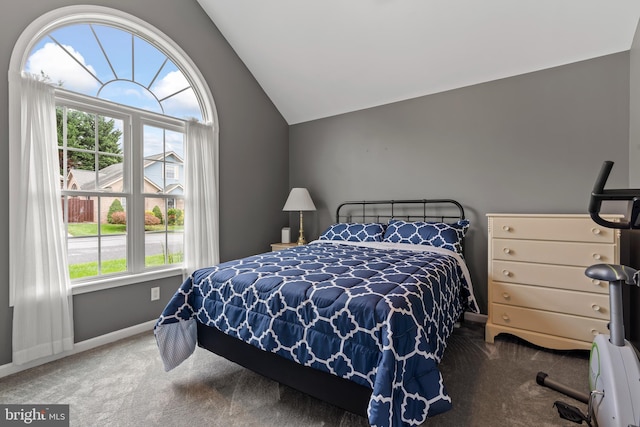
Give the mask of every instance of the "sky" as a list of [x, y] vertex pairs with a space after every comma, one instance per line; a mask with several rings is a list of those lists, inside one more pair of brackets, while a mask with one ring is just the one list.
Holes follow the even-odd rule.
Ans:
[[57, 29], [45, 36], [35, 45], [30, 54], [25, 67], [26, 72], [39, 75], [43, 73], [54, 83], [60, 83], [66, 89], [151, 111], [185, 119], [190, 118], [202, 119], [197, 99], [185, 76], [165, 54], [141, 38], [116, 28], [101, 25], [75, 24]]

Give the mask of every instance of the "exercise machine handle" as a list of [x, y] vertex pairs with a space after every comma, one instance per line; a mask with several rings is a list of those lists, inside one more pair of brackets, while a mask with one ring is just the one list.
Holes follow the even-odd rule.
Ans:
[[[640, 228], [638, 221], [640, 214], [640, 189], [613, 189], [605, 190], [604, 188], [614, 164], [612, 161], [605, 161], [602, 166], [599, 174], [593, 188], [588, 209], [591, 218], [598, 224], [608, 228], [621, 229], [633, 229]], [[601, 206], [603, 201], [631, 201], [628, 214], [624, 219], [619, 222], [615, 222], [604, 219], [600, 215]]]

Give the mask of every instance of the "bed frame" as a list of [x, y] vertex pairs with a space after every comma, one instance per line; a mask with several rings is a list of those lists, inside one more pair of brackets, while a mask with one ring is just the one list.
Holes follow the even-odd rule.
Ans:
[[[259, 374], [353, 413], [367, 417], [367, 409], [372, 390], [366, 387], [328, 373], [304, 366], [290, 360], [260, 349], [223, 333], [216, 328], [197, 323], [198, 345]], [[384, 222], [392, 218], [414, 221], [428, 221], [451, 222], [464, 219], [464, 210], [459, 202], [449, 199], [422, 199], [412, 200], [351, 201], [340, 204], [336, 212], [336, 222]]]

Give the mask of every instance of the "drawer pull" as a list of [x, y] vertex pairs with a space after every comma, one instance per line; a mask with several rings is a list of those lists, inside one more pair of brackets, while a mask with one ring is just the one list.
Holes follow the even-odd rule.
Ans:
[[596, 227], [592, 228], [592, 230], [591, 230], [594, 235], [599, 235], [601, 232], [602, 231], [598, 228], [594, 228]]
[[504, 248], [503, 251], [505, 254], [510, 254], [511, 252], [512, 251], [508, 248]]
[[502, 319], [505, 321], [509, 321], [510, 319], [508, 315], [506, 314], [502, 314]]
[[601, 281], [596, 279], [592, 279], [592, 284], [596, 286], [600, 287], [601, 283]]
[[510, 277], [511, 276], [511, 272], [507, 270], [502, 270], [503, 275], [507, 277]]
[[596, 253], [597, 254], [593, 254], [593, 258], [596, 260], [601, 260], [602, 256], [601, 255]]
[[599, 331], [595, 329], [592, 328], [591, 331], [592, 335], [595, 336], [599, 334]]
[[597, 312], [601, 312], [601, 308], [600, 306], [596, 304], [592, 304], [591, 306], [593, 310]]
[[502, 295], [505, 300], [509, 300], [510, 299], [510, 295], [506, 292], [505, 291]]
[[507, 232], [511, 231], [511, 227], [507, 225], [504, 225], [502, 228], [503, 230]]

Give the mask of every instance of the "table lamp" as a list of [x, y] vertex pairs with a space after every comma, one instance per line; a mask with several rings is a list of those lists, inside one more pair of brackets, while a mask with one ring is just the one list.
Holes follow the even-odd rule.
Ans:
[[303, 211], [315, 211], [316, 208], [306, 188], [292, 188], [284, 206], [282, 211], [299, 211], [300, 219], [299, 237], [297, 243], [298, 245], [302, 245], [306, 244], [303, 227]]

